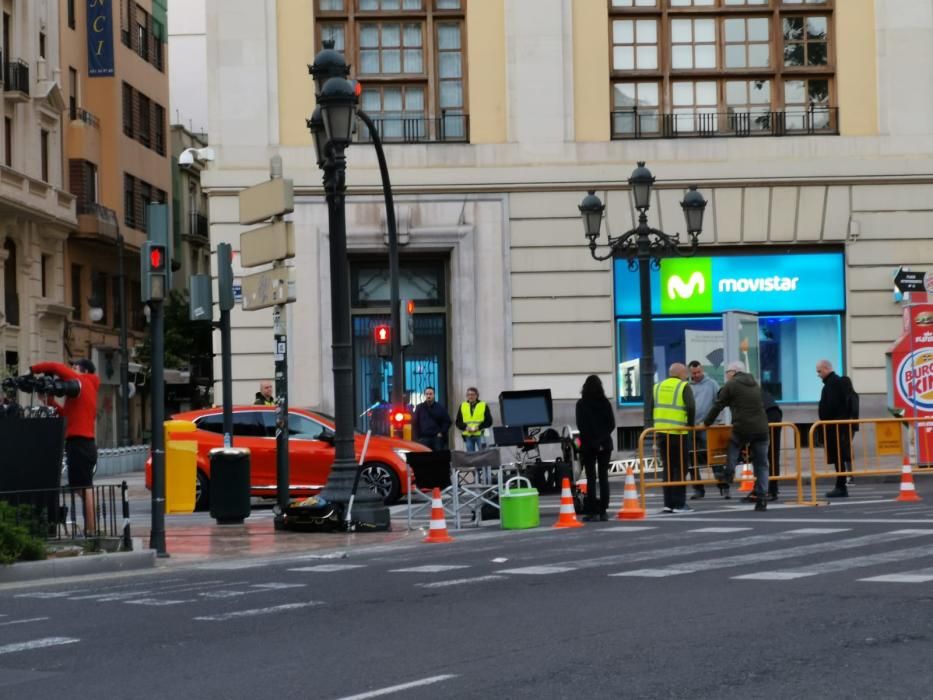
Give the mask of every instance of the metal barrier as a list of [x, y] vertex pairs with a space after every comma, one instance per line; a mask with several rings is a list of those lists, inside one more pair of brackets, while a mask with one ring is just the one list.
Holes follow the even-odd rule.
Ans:
[[[31, 535], [49, 540], [84, 540], [100, 538], [121, 538], [124, 550], [132, 550], [127, 482], [92, 487], [94, 503], [94, 527], [88, 527], [83, 516], [83, 492], [89, 489], [62, 487], [55, 489], [43, 489], [0, 492], [0, 500], [8, 503], [15, 509], [14, 522], [26, 526]], [[81, 526], [77, 513], [81, 513]]]
[[[811, 499], [807, 504], [814, 505], [826, 502], [817, 500], [817, 479], [824, 478], [867, 476], [900, 476], [904, 458], [908, 455], [911, 444], [915, 447], [914, 454], [933, 454], [933, 421], [928, 417], [876, 418], [816, 421], [808, 432], [809, 444]], [[831, 450], [843, 465], [847, 460], [850, 465], [847, 470], [837, 471], [833, 468]], [[912, 470], [915, 474], [933, 472], [933, 464], [920, 465], [915, 463]], [[818, 448], [823, 448], [820, 452], [825, 459], [819, 459]], [[849, 459], [844, 459], [848, 453]]]
[[99, 449], [98, 454], [97, 468], [95, 473], [96, 477], [129, 473], [143, 470], [150, 451], [150, 445], [139, 445], [135, 446]]
[[[684, 440], [687, 447], [684, 453], [690, 457], [684, 460], [684, 480], [668, 481], [664, 479], [664, 465], [666, 461], [658, 452], [658, 442], [654, 436], [661, 431], [651, 428], [644, 429], [638, 438], [638, 459], [633, 461], [645, 466], [644, 470], [633, 469], [639, 476], [640, 506], [645, 507], [646, 489], [679, 486], [717, 485], [719, 481], [712, 477], [712, 467], [726, 464], [726, 447], [731, 434], [730, 426], [712, 426], [708, 428], [688, 426], [684, 428], [685, 434]], [[796, 485], [797, 502], [804, 504], [800, 432], [794, 423], [781, 422], [769, 424], [771, 439], [769, 459], [769, 481], [792, 482]], [[708, 441], [706, 450], [692, 448], [694, 441], [693, 433], [706, 432]], [[706, 478], [685, 478], [689, 475], [704, 476], [706, 471], [710, 475]], [[649, 479], [645, 474], [654, 473], [654, 478]]]

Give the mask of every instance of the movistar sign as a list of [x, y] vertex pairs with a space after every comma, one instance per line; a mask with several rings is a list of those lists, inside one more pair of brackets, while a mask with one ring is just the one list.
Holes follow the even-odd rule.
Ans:
[[[660, 272], [652, 270], [652, 307], [654, 314], [668, 315], [717, 313], [737, 309], [759, 312], [837, 311], [845, 309], [844, 261], [842, 253], [800, 253], [802, 254], [724, 256], [662, 259]], [[639, 315], [638, 271], [629, 271], [626, 260], [616, 260], [615, 267], [616, 316]]]

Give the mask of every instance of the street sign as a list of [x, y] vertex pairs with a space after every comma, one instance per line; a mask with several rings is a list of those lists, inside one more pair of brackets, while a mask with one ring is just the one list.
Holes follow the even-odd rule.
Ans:
[[901, 267], [897, 272], [894, 281], [896, 286], [902, 293], [913, 292], [925, 292], [924, 279], [924, 272], [920, 271], [905, 270]]
[[290, 268], [282, 267], [272, 268], [272, 269], [242, 277], [242, 310], [249, 311], [270, 307], [295, 301], [294, 295], [290, 293]]
[[295, 242], [294, 225], [290, 222], [278, 220], [268, 225], [242, 233], [240, 237], [240, 266], [246, 268], [261, 265], [283, 259], [289, 259], [295, 257]]
[[294, 211], [293, 183], [291, 179], [275, 178], [242, 190], [239, 194], [239, 222], [243, 225], [253, 224]]

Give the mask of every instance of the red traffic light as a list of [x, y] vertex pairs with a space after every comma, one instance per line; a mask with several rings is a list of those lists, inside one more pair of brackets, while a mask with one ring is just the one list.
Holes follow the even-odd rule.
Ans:
[[411, 418], [411, 414], [404, 407], [396, 407], [391, 410], [390, 417], [391, 422], [398, 427], [410, 422]]
[[383, 345], [391, 343], [391, 330], [389, 325], [379, 325], [374, 328], [374, 340], [377, 345]]
[[163, 269], [165, 264], [165, 252], [164, 247], [158, 246], [151, 246], [149, 252], [149, 265], [151, 270], [155, 271], [159, 271]]
[[406, 309], [408, 314], [413, 314], [415, 310], [415, 303], [414, 301], [409, 299], [406, 304]]

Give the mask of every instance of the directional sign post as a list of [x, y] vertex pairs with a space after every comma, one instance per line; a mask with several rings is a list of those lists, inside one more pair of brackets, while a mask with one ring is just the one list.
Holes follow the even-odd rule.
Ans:
[[924, 272], [920, 271], [906, 270], [900, 267], [895, 276], [894, 282], [897, 289], [903, 293], [916, 292], [925, 292], [924, 279]]
[[239, 196], [240, 224], [245, 225], [267, 222], [266, 226], [242, 233], [240, 239], [240, 261], [243, 268], [272, 263], [271, 269], [242, 277], [242, 307], [245, 312], [273, 306], [273, 320], [276, 411], [276, 466], [277, 504], [274, 510], [274, 526], [276, 530], [284, 529], [289, 493], [287, 348], [287, 317], [285, 304], [295, 301], [290, 271], [284, 261], [295, 256], [294, 225], [284, 221], [283, 215], [294, 210], [293, 182], [282, 178], [281, 158], [275, 155], [270, 164], [270, 180], [243, 190]]

